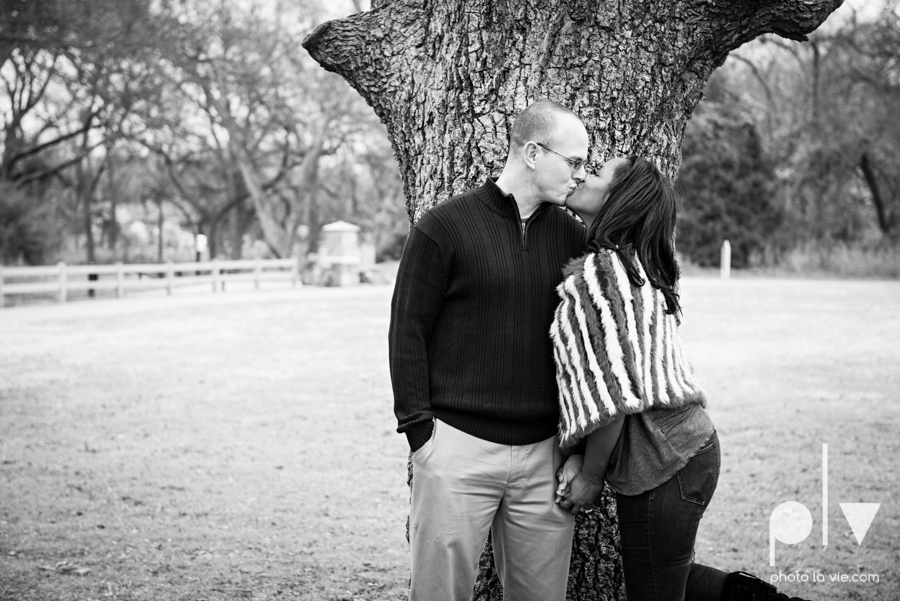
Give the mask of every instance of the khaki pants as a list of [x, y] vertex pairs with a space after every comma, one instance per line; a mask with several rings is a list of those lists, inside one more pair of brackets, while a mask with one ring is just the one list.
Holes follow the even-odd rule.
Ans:
[[530, 445], [503, 445], [481, 440], [435, 419], [434, 432], [430, 440], [413, 454], [413, 480], [410, 525], [411, 561], [410, 601], [466, 601], [472, 596], [479, 558], [490, 530], [493, 536], [495, 564], [504, 587], [504, 599], [511, 601], [564, 601], [571, 553], [574, 517], [554, 503], [555, 474], [562, 460], [556, 436]]

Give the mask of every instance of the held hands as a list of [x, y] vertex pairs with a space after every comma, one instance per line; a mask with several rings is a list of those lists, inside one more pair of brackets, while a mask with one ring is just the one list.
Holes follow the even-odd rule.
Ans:
[[573, 515], [578, 513], [581, 509], [592, 504], [603, 491], [605, 474], [615, 447], [618, 443], [624, 424], [625, 416], [619, 416], [607, 424], [591, 432], [587, 437], [584, 456], [571, 456], [558, 475], [559, 484], [556, 494], [556, 501], [562, 508], [570, 510]]
[[603, 482], [590, 477], [581, 471], [584, 459], [582, 455], [574, 455], [569, 457], [564, 466], [557, 472], [558, 486], [555, 498], [555, 502], [565, 509], [569, 509], [573, 516], [586, 506], [590, 506], [603, 490]]
[[573, 454], [567, 458], [565, 463], [557, 472], [558, 487], [555, 496], [555, 502], [558, 504], [564, 500], [569, 491], [569, 486], [576, 475], [580, 473], [583, 465], [584, 456], [580, 454]]
[[563, 508], [567, 508], [571, 507], [571, 514], [576, 514], [586, 506], [592, 505], [595, 499], [602, 493], [603, 487], [603, 482], [586, 476], [584, 472], [580, 472], [571, 482], [569, 488], [569, 493], [560, 504]]

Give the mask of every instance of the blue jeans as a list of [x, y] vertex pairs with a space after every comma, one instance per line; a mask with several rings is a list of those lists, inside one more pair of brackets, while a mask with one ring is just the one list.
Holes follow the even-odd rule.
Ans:
[[714, 493], [719, 476], [720, 456], [717, 434], [713, 433], [711, 437], [679, 472], [669, 480], [656, 488], [634, 496], [616, 494], [626, 592], [629, 601], [719, 601], [725, 581], [726, 572], [691, 562], [699, 522]]

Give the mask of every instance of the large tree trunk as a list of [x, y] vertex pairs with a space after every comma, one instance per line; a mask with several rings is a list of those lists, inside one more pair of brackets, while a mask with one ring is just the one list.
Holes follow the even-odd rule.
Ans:
[[[436, 204], [499, 173], [507, 153], [508, 130], [517, 113], [537, 99], [552, 99], [577, 111], [587, 127], [591, 140], [590, 170], [612, 155], [637, 154], [652, 157], [672, 177], [677, 173], [684, 130], [711, 72], [723, 62], [731, 50], [764, 33], [772, 32], [800, 41], [841, 4], [841, 0], [760, 0], [741, 2], [730, 0], [450, 0], [439, 2], [420, 0], [372, 0], [373, 10], [321, 25], [302, 44], [324, 68], [342, 75], [371, 105], [387, 127], [399, 164], [411, 223]], [[614, 501], [606, 494], [602, 507], [577, 520], [569, 599], [622, 599], [624, 594], [617, 552], [618, 536], [614, 516]], [[477, 599], [500, 599], [490, 556], [485, 554], [476, 590]]]

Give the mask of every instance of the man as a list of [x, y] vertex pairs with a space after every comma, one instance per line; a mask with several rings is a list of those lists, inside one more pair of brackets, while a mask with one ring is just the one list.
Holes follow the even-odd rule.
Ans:
[[389, 338], [391, 372], [399, 429], [408, 438], [413, 460], [413, 484], [410, 523], [411, 563], [411, 601], [468, 600], [472, 595], [478, 560], [489, 530], [493, 533], [495, 561], [508, 600], [564, 600], [574, 526], [572, 516], [554, 503], [555, 473], [561, 462], [557, 440], [558, 406], [552, 350], [548, 334], [564, 263], [582, 252], [583, 228], [561, 208], [583, 178], [589, 140], [583, 124], [571, 110], [552, 102], [537, 102], [520, 113], [512, 130], [508, 158], [499, 178], [453, 198], [429, 211], [411, 230], [401, 260], [394, 294]]

